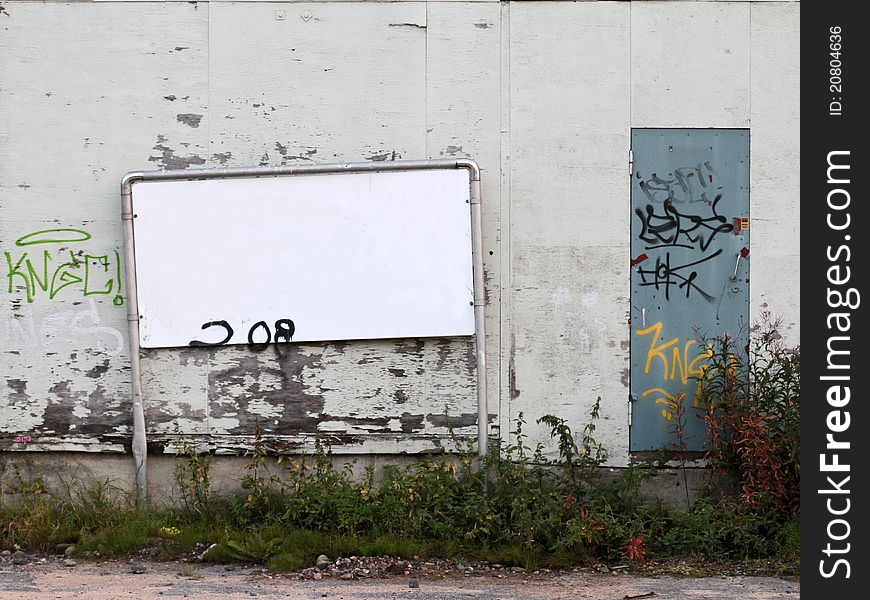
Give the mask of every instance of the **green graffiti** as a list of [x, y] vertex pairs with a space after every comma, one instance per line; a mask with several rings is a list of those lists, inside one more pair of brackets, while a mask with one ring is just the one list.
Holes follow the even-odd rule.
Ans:
[[[121, 253], [116, 249], [111, 255], [88, 254], [81, 250], [76, 253], [70, 250], [56, 254], [49, 250], [33, 253], [27, 251], [17, 256], [10, 252], [3, 252], [6, 265], [7, 292], [11, 294], [22, 289], [28, 303], [33, 303], [41, 291], [53, 300], [63, 289], [78, 287], [82, 296], [113, 295], [112, 301], [115, 306], [122, 306], [125, 300], [121, 293]], [[83, 242], [92, 238], [89, 233], [78, 229], [61, 228], [33, 232], [21, 237], [15, 242], [19, 247], [38, 244]]]
[[[48, 298], [53, 299], [57, 294], [61, 290], [71, 285], [82, 282], [82, 278], [72, 273], [69, 269], [78, 269], [80, 264], [72, 252], [70, 252], [70, 261], [61, 265], [54, 273], [51, 284], [51, 289]], [[62, 285], [57, 285], [58, 279]]]
[[8, 292], [12, 293], [14, 289], [14, 277], [20, 277], [23, 279], [27, 292], [28, 299], [32, 296], [31, 289], [31, 281], [26, 272], [21, 271], [20, 268], [27, 256], [26, 254], [19, 259], [13, 267], [11, 255], [7, 252], [4, 253], [7, 265]]
[[49, 229], [32, 232], [21, 237], [16, 240], [15, 245], [19, 247], [40, 244], [63, 243], [72, 243], [83, 242], [91, 239], [91, 234], [83, 230], [71, 228], [57, 228], [55, 229]]
[[115, 253], [116, 263], [116, 270], [117, 292], [113, 300], [113, 304], [117, 306], [123, 305], [124, 299], [120, 292], [121, 288], [121, 263], [120, 254], [116, 249]]
[[[118, 292], [113, 299], [113, 303], [118, 306], [123, 305], [123, 298], [120, 294], [121, 281], [120, 254], [116, 249], [114, 253], [114, 265], [108, 255], [95, 256], [86, 255], [84, 261], [85, 268], [83, 296], [98, 295], [109, 295], [116, 287]], [[95, 287], [94, 280], [100, 278], [99, 287]], [[114, 273], [110, 276], [106, 276], [114, 266]]]

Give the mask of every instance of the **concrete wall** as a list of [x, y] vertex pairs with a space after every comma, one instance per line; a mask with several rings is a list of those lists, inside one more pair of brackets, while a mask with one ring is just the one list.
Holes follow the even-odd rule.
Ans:
[[[545, 413], [562, 415], [579, 431], [598, 395], [603, 399], [596, 437], [608, 448], [612, 466], [628, 462], [629, 276], [629, 146], [632, 127], [735, 127], [751, 129], [752, 314], [767, 309], [784, 317], [786, 339], [799, 342], [799, 69], [798, 2], [350, 2], [170, 1], [34, 2], [0, 0], [0, 450], [129, 452], [131, 431], [130, 380], [118, 184], [130, 170], [469, 156], [482, 166], [488, 379], [492, 429], [507, 432], [522, 411], [532, 444], [548, 438], [534, 420]], [[474, 435], [476, 420], [473, 341], [467, 338], [298, 345], [284, 358], [239, 347], [149, 351], [141, 355], [150, 451], [173, 453], [176, 430], [222, 454], [244, 451], [257, 421], [268, 439], [287, 450], [306, 444], [317, 428], [330, 434], [337, 451], [352, 453], [428, 452], [451, 444], [445, 410], [456, 433]], [[27, 237], [51, 229], [75, 230]]]

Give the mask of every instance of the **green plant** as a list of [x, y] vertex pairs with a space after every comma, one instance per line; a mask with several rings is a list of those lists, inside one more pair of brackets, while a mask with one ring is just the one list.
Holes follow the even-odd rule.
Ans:
[[536, 422], [546, 424], [550, 429], [550, 436], [558, 440], [559, 458], [558, 464], [568, 475], [572, 484], [576, 487], [582, 483], [588, 483], [594, 481], [597, 476], [597, 469], [606, 459], [606, 449], [594, 438], [595, 424], [600, 415], [601, 396], [599, 396], [592, 408], [589, 420], [584, 426], [579, 445], [575, 442], [573, 434], [565, 419], [552, 415], [544, 415]]
[[330, 446], [318, 436], [315, 439], [315, 451], [313, 457], [313, 465], [309, 465], [309, 457], [304, 455], [299, 459], [278, 458], [286, 476], [282, 484], [284, 492], [281, 498], [282, 507], [279, 520], [289, 526], [300, 528], [336, 527], [340, 530], [351, 530], [362, 523], [355, 519], [364, 512], [359, 487], [351, 481], [351, 466], [346, 464], [343, 470], [336, 469], [332, 463]]
[[250, 516], [255, 518], [268, 512], [272, 499], [275, 495], [274, 484], [280, 481], [279, 475], [272, 474], [269, 470], [267, 459], [268, 449], [263, 442], [261, 425], [258, 419], [255, 424], [253, 449], [249, 460], [244, 468], [247, 473], [242, 477], [241, 487], [247, 494], [243, 507]]
[[283, 541], [279, 538], [265, 538], [259, 533], [252, 533], [235, 539], [228, 539], [225, 543], [227, 553], [231, 558], [240, 562], [248, 562], [264, 564], [277, 554], [281, 547]]
[[212, 458], [211, 454], [198, 452], [193, 444], [185, 438], [176, 424], [176, 433], [179, 437], [181, 449], [176, 455], [176, 460], [174, 468], [174, 479], [179, 491], [182, 504], [185, 511], [191, 514], [195, 514], [205, 517], [210, 515], [211, 492], [210, 473]]
[[60, 504], [61, 511], [65, 513], [68, 520], [76, 523], [79, 528], [85, 531], [90, 531], [116, 523], [117, 517], [133, 509], [133, 496], [113, 483], [111, 479], [97, 480], [86, 478], [74, 478], [59, 477], [65, 491]]
[[297, 570], [305, 566], [306, 560], [299, 553], [291, 551], [279, 551], [267, 560], [266, 564], [269, 569], [276, 572], [288, 572]]
[[78, 552], [98, 552], [102, 557], [122, 556], [140, 548], [147, 546], [157, 518], [156, 515], [146, 513], [138, 515], [133, 512], [126, 512], [116, 511], [114, 525], [97, 527], [89, 530], [82, 530], [77, 546]]
[[[15, 507], [0, 507], [0, 543], [44, 551], [59, 542], [76, 541], [80, 552], [99, 552], [103, 557], [145, 553], [161, 560], [209, 550], [203, 560], [257, 562], [282, 571], [313, 564], [317, 556], [382, 555], [476, 559], [531, 568], [585, 564], [594, 561], [695, 556], [704, 559], [729, 560], [778, 556], [793, 566], [799, 556], [799, 530], [795, 516], [772, 508], [771, 504], [702, 497], [687, 511], [677, 511], [642, 497], [640, 485], [655, 470], [641, 463], [620, 470], [618, 476], [601, 475], [605, 449], [593, 437], [601, 403], [598, 399], [582, 432], [575, 437], [566, 420], [550, 414], [542, 419], [560, 452], [552, 461], [544, 456], [542, 444], [529, 444], [524, 415], [517, 415], [509, 438], [493, 441], [485, 460], [479, 462], [473, 443], [458, 442], [458, 453], [424, 457], [406, 466], [385, 466], [379, 484], [372, 466], [357, 480], [348, 464], [336, 468], [329, 444], [317, 437], [312, 455], [278, 456], [278, 474], [269, 469], [269, 449], [257, 431], [243, 481], [243, 493], [223, 498], [212, 493], [209, 475], [212, 456], [198, 453], [183, 437], [175, 472], [186, 510], [136, 510], [129, 497], [110, 482], [71, 476], [60, 494], [51, 494], [40, 479], [19, 485], [21, 499]], [[733, 369], [722, 376], [736, 374], [732, 357], [720, 359]]]
[[670, 448], [677, 453], [677, 458], [683, 479], [683, 487], [687, 510], [691, 506], [686, 459], [686, 454], [688, 450], [688, 439], [686, 433], [686, 407], [685, 402], [686, 396], [685, 392], [679, 392], [676, 396], [672, 404], [668, 404], [671, 411], [671, 416], [669, 428], [671, 436]]
[[690, 511], [676, 511], [668, 514], [664, 519], [662, 530], [655, 536], [655, 554], [659, 556], [692, 556], [705, 557], [715, 560], [744, 560], [777, 555], [780, 550], [779, 542], [780, 532], [786, 526], [774, 513], [747, 506], [741, 501], [729, 498], [719, 500], [702, 497], [695, 502]]
[[36, 551], [48, 550], [55, 544], [63, 542], [74, 542], [93, 531], [103, 528], [116, 526], [132, 507], [130, 496], [107, 479], [101, 481], [75, 470], [71, 475], [59, 472], [52, 473], [51, 477], [60, 492], [50, 493], [42, 476], [26, 481], [17, 474], [17, 503], [13, 506], [0, 508], [0, 545], [4, 544], [8, 547], [21, 547]]
[[57, 514], [52, 505], [51, 499], [43, 492], [32, 494], [23, 493], [15, 508], [4, 507], [2, 511], [3, 517], [0, 535], [6, 548], [27, 548], [35, 550], [44, 550], [57, 538], [62, 526], [56, 518]]

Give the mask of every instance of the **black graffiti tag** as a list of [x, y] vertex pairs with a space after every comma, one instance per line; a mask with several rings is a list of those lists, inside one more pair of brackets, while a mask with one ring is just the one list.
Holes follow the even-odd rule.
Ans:
[[699, 215], [682, 213], [676, 208], [671, 200], [666, 200], [663, 205], [663, 213], [657, 213], [652, 204], [647, 204], [644, 211], [637, 207], [635, 213], [641, 221], [642, 227], [639, 239], [649, 244], [644, 248], [648, 250], [666, 247], [681, 247], [691, 249], [699, 248], [703, 252], [707, 250], [717, 234], [733, 231], [734, 225], [727, 222], [726, 217], [718, 214], [717, 206], [722, 197], [719, 193], [711, 203], [711, 215], [706, 217]]
[[[707, 188], [723, 189], [714, 185], [714, 177], [718, 178], [719, 174], [712, 166], [708, 160], [693, 167], [683, 167], [673, 170], [673, 179], [663, 179], [654, 173], [648, 178], [639, 182], [640, 188], [650, 202], [660, 203], [666, 200], [679, 203], [688, 203], [704, 201], [709, 201], [707, 195]], [[638, 180], [642, 175], [638, 174]]]
[[664, 288], [666, 301], [670, 299], [670, 286], [677, 285], [679, 289], [685, 289], [687, 299], [693, 289], [709, 302], [715, 299], [694, 283], [698, 273], [693, 269], [687, 276], [680, 272], [689, 268], [713, 259], [722, 253], [721, 248], [705, 258], [679, 266], [670, 266], [670, 252], [666, 253], [664, 262], [660, 257], [656, 259], [655, 267], [651, 269], [638, 268], [637, 272], [641, 275], [641, 286], [654, 286], [656, 290]]

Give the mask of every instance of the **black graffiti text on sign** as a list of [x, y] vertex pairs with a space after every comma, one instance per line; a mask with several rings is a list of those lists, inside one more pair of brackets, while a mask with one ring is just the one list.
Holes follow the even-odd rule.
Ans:
[[[265, 349], [273, 340], [273, 334], [268, 324], [261, 320], [250, 327], [247, 337], [248, 344], [255, 350]], [[217, 320], [204, 323], [201, 328], [205, 330], [213, 328], [223, 328], [224, 338], [217, 342], [205, 342], [198, 340], [189, 341], [189, 346], [196, 347], [214, 347], [228, 344], [234, 334], [232, 326], [225, 320]], [[292, 338], [295, 332], [295, 323], [290, 319], [283, 318], [275, 321], [274, 326], [274, 344], [292, 342]]]

